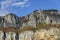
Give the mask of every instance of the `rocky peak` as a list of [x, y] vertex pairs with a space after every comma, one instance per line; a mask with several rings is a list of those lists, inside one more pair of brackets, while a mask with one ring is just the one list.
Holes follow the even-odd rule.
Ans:
[[[9, 15], [3, 16], [3, 17], [0, 17], [0, 26], [1, 28], [0, 28], [0, 40], [60, 40], [60, 27], [59, 27], [60, 26], [60, 14], [59, 14], [60, 12], [56, 10], [37, 10], [28, 15], [23, 17], [17, 17], [17, 16], [11, 13], [11, 14], [8, 14]], [[43, 23], [43, 24], [45, 23], [45, 25], [42, 25], [41, 23]], [[19, 29], [15, 29], [19, 27]], [[39, 24], [40, 24], [40, 25]], [[21, 28], [22, 27], [22, 28]]]
[[4, 27], [9, 27], [7, 26], [14, 27], [19, 26], [19, 17], [18, 17], [14, 14], [10, 13], [10, 14], [5, 15], [7, 16], [1, 17], [0, 18], [0, 25]]
[[32, 12], [32, 13], [28, 15], [23, 17], [19, 17], [14, 14], [11, 13], [6, 15], [7, 16], [0, 17], [0, 26], [6, 27], [10, 26], [11, 27], [19, 27], [30, 26], [35, 27], [40, 23], [42, 22], [48, 24], [60, 24], [60, 20], [59, 22], [60, 18], [60, 12], [58, 10], [52, 9], [50, 10], [36, 10]]
[[23, 26], [29, 25], [27, 26], [32, 26], [36, 27], [38, 24], [42, 22], [48, 24], [60, 24], [60, 23], [59, 19], [60, 21], [60, 16], [59, 11], [54, 9], [49, 9], [51, 10], [36, 10], [32, 12], [32, 13], [27, 16], [28, 20], [28, 22], [24, 23], [25, 25]]

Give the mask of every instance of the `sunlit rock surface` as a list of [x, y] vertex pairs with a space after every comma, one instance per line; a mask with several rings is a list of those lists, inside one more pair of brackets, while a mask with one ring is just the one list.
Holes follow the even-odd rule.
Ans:
[[47, 34], [46, 35], [46, 30], [37, 30], [34, 35], [34, 40], [46, 40]]
[[34, 39], [37, 40], [60, 40], [60, 32], [58, 28], [51, 28], [47, 30], [44, 30], [44, 29], [36, 31], [35, 36], [34, 34]]
[[3, 31], [0, 31], [0, 40], [4, 40], [3, 39], [4, 34]]
[[4, 40], [16, 40], [15, 37], [16, 37], [16, 33], [12, 32], [6, 32], [6, 39]]
[[34, 35], [33, 31], [24, 31], [26, 32], [21, 32], [23, 33], [19, 34], [19, 40], [32, 40], [33, 38], [33, 33]]
[[18, 32], [6, 32], [0, 31], [0, 40], [60, 40], [60, 28], [56, 28], [52, 27], [53, 28], [45, 29], [39, 29], [35, 31], [31, 30], [27, 30], [22, 32], [16, 33]]

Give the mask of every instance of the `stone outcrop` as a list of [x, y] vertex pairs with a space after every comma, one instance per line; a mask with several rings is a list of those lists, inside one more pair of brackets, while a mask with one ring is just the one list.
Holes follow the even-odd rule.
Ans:
[[[60, 40], [60, 28], [49, 28], [48, 30], [44, 29], [39, 29], [34, 32], [35, 31], [29, 30], [25, 31], [21, 33], [11, 32], [5, 32], [5, 35], [3, 31], [0, 31], [0, 40]], [[18, 37], [17, 35], [18, 33]]]
[[22, 17], [18, 17], [15, 15], [11, 13], [5, 16], [0, 16], [0, 40], [60, 40], [60, 12], [57, 10], [38, 10], [34, 11], [30, 14], [26, 16]]
[[21, 32], [23, 33], [19, 34], [19, 40], [32, 40], [33, 38], [33, 33], [34, 35], [33, 31], [24, 31], [26, 32]]
[[19, 25], [19, 17], [18, 17], [15, 15], [11, 13], [5, 16], [1, 17], [0, 18], [0, 28], [1, 26], [4, 27], [9, 27], [7, 26], [12, 27], [18, 27]]
[[55, 28], [51, 28], [47, 30], [41, 29], [43, 30], [38, 30], [35, 34], [35, 38], [33, 39], [38, 40], [58, 40], [60, 37], [59, 38], [60, 33], [59, 35], [59, 29]]
[[16, 40], [15, 37], [16, 37], [16, 33], [12, 32], [6, 32], [6, 39], [4, 40]]
[[42, 23], [51, 24], [60, 24], [60, 15], [58, 10], [36, 10], [34, 11], [30, 14], [26, 16], [22, 17], [19, 17], [14, 14], [11, 13], [6, 15], [7, 16], [3, 16], [1, 17], [0, 15], [0, 27], [13, 27], [17, 28], [21, 27], [30, 26], [35, 27], [33, 28], [37, 27], [37, 25], [41, 23], [42, 21]]
[[0, 40], [4, 40], [3, 39], [4, 34], [3, 31], [0, 31]]
[[19, 18], [15, 15], [11, 13], [9, 14], [5, 16], [4, 15], [5, 22], [4, 20], [5, 26], [4, 24], [5, 28], [7, 26], [15, 27], [18, 26], [19, 22]]
[[60, 24], [60, 20], [59, 22], [60, 18], [59, 19], [60, 15], [58, 10], [57, 10], [38, 10], [34, 11], [26, 17], [28, 21], [24, 22], [26, 23], [22, 23], [23, 25], [21, 26], [30, 26], [35, 27], [42, 22], [42, 23], [51, 24]]

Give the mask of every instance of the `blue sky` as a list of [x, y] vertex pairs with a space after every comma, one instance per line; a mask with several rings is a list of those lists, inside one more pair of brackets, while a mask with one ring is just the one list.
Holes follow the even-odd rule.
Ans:
[[0, 16], [3, 16], [9, 13], [13, 13], [17, 15], [18, 16], [23, 16], [27, 15], [35, 10], [43, 9], [41, 10], [48, 9], [56, 9], [60, 10], [60, 0], [0, 0]]

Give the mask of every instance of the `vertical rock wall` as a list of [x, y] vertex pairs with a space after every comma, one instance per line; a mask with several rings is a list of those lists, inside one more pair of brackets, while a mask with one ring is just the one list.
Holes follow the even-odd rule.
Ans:
[[19, 35], [19, 40], [32, 40], [33, 38], [33, 31], [26, 31], [20, 34]]
[[50, 28], [48, 29], [42, 29], [36, 30], [34, 33], [32, 30], [28, 30], [20, 33], [12, 32], [5, 32], [5, 33], [2, 31], [0, 31], [0, 40], [60, 40], [60, 28]]

